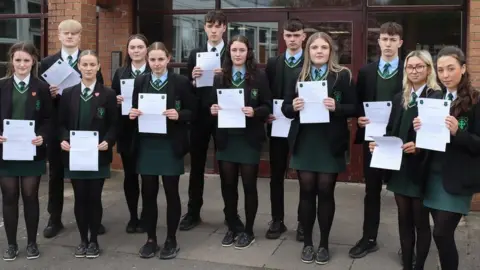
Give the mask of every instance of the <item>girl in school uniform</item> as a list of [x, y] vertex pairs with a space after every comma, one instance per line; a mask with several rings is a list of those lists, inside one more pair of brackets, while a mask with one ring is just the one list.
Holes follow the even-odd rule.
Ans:
[[112, 89], [115, 90], [117, 96], [118, 112], [119, 117], [117, 135], [117, 141], [116, 148], [121, 157], [124, 170], [124, 191], [130, 215], [130, 219], [126, 227], [126, 233], [143, 233], [144, 229], [141, 222], [144, 218], [143, 210], [146, 206], [143, 204], [141, 217], [139, 220], [137, 210], [140, 191], [138, 175], [136, 172], [136, 160], [132, 155], [131, 146], [133, 134], [135, 127], [134, 122], [130, 120], [128, 115], [122, 115], [122, 106], [127, 106], [121, 93], [121, 80], [126, 79], [134, 79], [140, 75], [149, 73], [150, 69], [146, 61], [146, 57], [148, 42], [146, 37], [141, 34], [135, 34], [130, 36], [127, 42], [127, 53], [124, 66], [116, 70], [112, 82]]
[[[404, 142], [402, 163], [399, 171], [390, 171], [385, 174], [388, 181], [387, 189], [394, 193], [398, 211], [398, 220], [403, 269], [415, 269], [420, 270], [424, 268], [425, 261], [429, 252], [431, 241], [431, 235], [428, 209], [423, 206], [423, 195], [425, 180], [425, 167], [427, 155], [427, 151], [415, 149], [415, 132], [413, 128], [413, 119], [418, 116], [417, 98], [429, 98], [438, 99], [442, 98], [441, 88], [437, 83], [437, 79], [431, 55], [427, 51], [417, 50], [409, 53], [404, 62], [404, 70], [403, 87], [403, 92], [396, 95], [393, 100], [392, 109], [387, 127], [387, 135], [401, 138]], [[369, 144], [372, 153], [376, 145], [374, 141]], [[416, 262], [413, 263], [415, 245], [417, 252]]]
[[[467, 215], [470, 210], [471, 201], [474, 193], [480, 192], [480, 170], [476, 169], [480, 163], [480, 116], [479, 91], [472, 87], [464, 56], [460, 48], [448, 46], [439, 51], [437, 58], [437, 71], [440, 81], [446, 89], [441, 98], [451, 101], [450, 116], [446, 117], [445, 123], [450, 132], [450, 143], [447, 144], [445, 152], [430, 151], [429, 162], [426, 168], [427, 176], [426, 190], [423, 202], [430, 210], [434, 223], [433, 237], [438, 250], [442, 270], [454, 270], [458, 269], [459, 260], [454, 235], [457, 226], [463, 215]], [[421, 128], [422, 119], [418, 117], [414, 121], [414, 128], [417, 130]]]
[[[97, 258], [100, 254], [100, 249], [97, 238], [103, 212], [101, 196], [105, 179], [110, 177], [110, 164], [112, 160], [112, 148], [115, 143], [116, 125], [117, 119], [116, 96], [113, 90], [104, 86], [96, 80], [96, 75], [100, 66], [98, 56], [91, 50], [81, 51], [78, 60], [78, 67], [82, 76], [81, 83], [64, 90], [60, 99], [59, 118], [61, 147], [63, 151], [63, 163], [65, 167], [65, 177], [71, 179], [75, 199], [74, 211], [81, 242], [75, 250], [75, 258]], [[70, 131], [93, 131], [98, 132], [98, 152], [98, 171], [73, 171], [69, 169]]]
[[[338, 64], [336, 52], [332, 39], [328, 34], [321, 32], [316, 32], [306, 41], [305, 60], [298, 81], [323, 81], [327, 83], [328, 89], [328, 98], [324, 99], [323, 103], [330, 112], [330, 123], [306, 124], [300, 124], [300, 112], [304, 107], [304, 100], [299, 95], [295, 85], [291, 86], [292, 91], [287, 92], [282, 107], [282, 111], [286, 117], [293, 119], [288, 137], [292, 155], [290, 163], [290, 167], [297, 170], [300, 186], [300, 210], [301, 222], [304, 227], [304, 245], [301, 255], [301, 260], [306, 263], [327, 264], [330, 258], [329, 254], [328, 239], [334, 216], [335, 208], [334, 191], [338, 174], [346, 169], [345, 151], [347, 150], [349, 142], [349, 132], [347, 124], [347, 118], [355, 115], [355, 93], [350, 70]], [[313, 247], [312, 232], [317, 211], [321, 237], [320, 245], [316, 253]], [[316, 205], [316, 197], [318, 197], [318, 209]]]
[[180, 175], [184, 174], [184, 156], [189, 152], [188, 126], [193, 117], [192, 113], [195, 109], [196, 100], [190, 83], [187, 77], [167, 71], [167, 66], [171, 58], [171, 54], [162, 42], [155, 42], [148, 47], [147, 54], [148, 63], [152, 71], [151, 74], [140, 75], [135, 79], [132, 108], [129, 115], [133, 121], [143, 114], [139, 109], [139, 99], [143, 98], [142, 94], [166, 94], [166, 109], [163, 113], [167, 119], [167, 134], [139, 133], [137, 123], [134, 135], [133, 146], [136, 162], [136, 169], [142, 179], [142, 195], [145, 207], [144, 211], [145, 223], [144, 227], [147, 233], [147, 243], [139, 250], [139, 255], [143, 258], [152, 258], [159, 249], [156, 233], [158, 215], [157, 198], [159, 187], [159, 176], [161, 175], [167, 203], [167, 237], [159, 255], [159, 259], [171, 259], [176, 257], [179, 250], [176, 238], [176, 234], [181, 214], [181, 205], [179, 193], [179, 183]]
[[[48, 85], [37, 78], [37, 71], [39, 55], [33, 44], [23, 42], [12, 45], [8, 54], [10, 60], [6, 78], [0, 79], [0, 185], [2, 193], [3, 220], [6, 233], [8, 246], [3, 255], [5, 261], [14, 261], [18, 255], [17, 232], [19, 214], [18, 203], [20, 191], [23, 199], [27, 238], [27, 244], [26, 251], [27, 259], [37, 259], [40, 254], [37, 246], [36, 239], [39, 220], [39, 201], [38, 194], [40, 178], [46, 171], [46, 147], [44, 143], [48, 138], [50, 126], [50, 116], [52, 107]], [[9, 138], [4, 135], [4, 126], [9, 124], [9, 120], [31, 120], [34, 124], [35, 135], [30, 143], [36, 146], [36, 152], [33, 161], [25, 161], [3, 160], [3, 143], [8, 142]]]
[[[248, 248], [255, 240], [253, 228], [258, 206], [257, 179], [261, 150], [266, 137], [264, 124], [272, 110], [271, 95], [266, 75], [263, 71], [257, 70], [253, 50], [246, 36], [235, 36], [230, 40], [226, 52], [226, 56], [222, 67], [224, 71], [222, 75], [216, 75], [214, 79], [211, 112], [216, 117], [222, 109], [218, 104], [217, 89], [220, 95], [221, 89], [237, 89], [243, 93], [245, 106], [241, 109], [246, 118], [246, 128], [216, 128], [216, 143], [217, 149], [216, 156], [219, 165], [221, 184], [225, 187], [223, 197], [225, 205], [226, 218], [228, 230], [222, 242], [225, 247], [235, 244], [235, 248], [240, 249]], [[237, 192], [239, 171], [242, 178], [245, 200], [246, 227], [241, 231], [240, 221], [237, 214], [238, 200]]]

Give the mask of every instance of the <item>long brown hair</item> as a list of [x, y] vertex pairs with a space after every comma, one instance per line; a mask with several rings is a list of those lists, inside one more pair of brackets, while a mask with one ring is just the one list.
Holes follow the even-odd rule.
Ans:
[[226, 54], [222, 65], [223, 71], [223, 82], [225, 86], [232, 86], [232, 73], [233, 63], [231, 54], [230, 49], [234, 41], [240, 42], [245, 44], [247, 48], [247, 55], [245, 65], [246, 72], [245, 77], [245, 81], [249, 83], [254, 80], [256, 69], [256, 61], [254, 57], [253, 49], [248, 40], [248, 38], [242, 35], [237, 35], [230, 40], [226, 49]]
[[[129, 45], [132, 40], [137, 39], [143, 41], [145, 45], [145, 47], [148, 47], [148, 39], [142, 34], [133, 34], [128, 38], [127, 45], [127, 52], [125, 57], [125, 61], [124, 63], [125, 67], [131, 66], [132, 60], [128, 53], [128, 49]], [[147, 62], [148, 62], [146, 59], [144, 60]]]
[[9, 59], [7, 71], [5, 77], [9, 77], [13, 76], [14, 72], [13, 61], [14, 54], [18, 51], [20, 51], [24, 52], [28, 54], [32, 57], [33, 61], [33, 64], [31, 70], [31, 74], [35, 77], [37, 77], [38, 73], [38, 61], [40, 57], [38, 51], [34, 45], [32, 43], [28, 42], [20, 42], [11, 46], [9, 51], [8, 54], [8, 59]]
[[[468, 69], [466, 69], [457, 87], [457, 97], [452, 104], [451, 112], [453, 116], [458, 116], [460, 113], [468, 111], [472, 105], [477, 104], [478, 102], [480, 92], [473, 87], [471, 83], [470, 76]], [[451, 46], [447, 46], [440, 50], [437, 56], [437, 61], [442, 57], [449, 56], [455, 58], [459, 64], [462, 68], [466, 63], [465, 55], [462, 50], [457, 47]]]

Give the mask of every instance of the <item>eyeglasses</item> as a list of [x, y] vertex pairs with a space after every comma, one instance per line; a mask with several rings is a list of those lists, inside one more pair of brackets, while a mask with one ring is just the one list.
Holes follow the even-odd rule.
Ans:
[[426, 66], [425, 65], [422, 65], [418, 66], [407, 66], [406, 69], [407, 73], [413, 73], [413, 71], [416, 71], [418, 73], [423, 72], [425, 70]]

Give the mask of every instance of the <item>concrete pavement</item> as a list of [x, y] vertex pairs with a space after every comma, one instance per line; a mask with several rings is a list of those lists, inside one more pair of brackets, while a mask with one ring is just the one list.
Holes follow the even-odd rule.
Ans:
[[[382, 212], [380, 229], [378, 238], [380, 250], [362, 259], [354, 260], [348, 257], [348, 251], [360, 237], [362, 228], [364, 186], [359, 184], [338, 183], [336, 191], [336, 213], [330, 238], [331, 262], [326, 265], [305, 264], [300, 261], [300, 255], [302, 244], [295, 241], [296, 215], [298, 199], [298, 183], [294, 180], [287, 180], [285, 184], [285, 194], [286, 224], [289, 230], [280, 240], [267, 240], [264, 236], [270, 220], [270, 208], [268, 180], [262, 178], [258, 180], [259, 206], [255, 227], [256, 242], [247, 250], [236, 250], [232, 248], [224, 248], [220, 244], [225, 232], [223, 221], [223, 204], [217, 175], [207, 175], [202, 216], [204, 223], [191, 231], [178, 233], [177, 237], [181, 250], [176, 260], [162, 261], [156, 258], [147, 260], [139, 258], [137, 254], [139, 249], [146, 242], [146, 235], [130, 235], [125, 233], [125, 226], [129, 216], [123, 192], [122, 172], [114, 172], [111, 179], [107, 180], [103, 194], [104, 213], [103, 222], [107, 229], [107, 234], [98, 239], [103, 252], [100, 258], [93, 260], [74, 258], [73, 251], [79, 240], [73, 213], [73, 194], [70, 183], [65, 184], [65, 202], [63, 219], [66, 229], [54, 239], [43, 239], [42, 232], [49, 216], [46, 210], [48, 186], [46, 181], [42, 181], [40, 190], [41, 202], [41, 214], [38, 241], [41, 255], [39, 259], [31, 261], [25, 259], [26, 233], [21, 209], [18, 234], [20, 253], [16, 261], [9, 263], [0, 260], [0, 269], [198, 269], [227, 269], [231, 270], [252, 269], [290, 269], [361, 270], [388, 270], [401, 269], [397, 252], [399, 248], [396, 206], [391, 193], [384, 190], [382, 194]], [[480, 214], [469, 215], [457, 232], [462, 270], [480, 270]], [[159, 242], [163, 242], [166, 232], [166, 211], [164, 194], [161, 189], [158, 196], [159, 210], [159, 217], [157, 233]], [[181, 198], [184, 212], [188, 199], [188, 174], [181, 179]], [[437, 252], [433, 242], [426, 269], [437, 269]], [[5, 232], [0, 228], [0, 243], [2, 247], [6, 246]], [[315, 246], [319, 241], [319, 230], [317, 224], [314, 231]], [[242, 194], [239, 205], [241, 217], [244, 221]]]

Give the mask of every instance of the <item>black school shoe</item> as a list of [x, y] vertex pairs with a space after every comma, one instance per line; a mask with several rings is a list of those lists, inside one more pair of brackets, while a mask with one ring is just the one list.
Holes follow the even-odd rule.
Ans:
[[98, 243], [92, 242], [88, 245], [86, 252], [86, 257], [91, 259], [98, 258], [100, 255], [100, 249]]
[[137, 220], [129, 220], [129, 221], [126, 227], [126, 231], [129, 235], [130, 234], [136, 233], [137, 227], [139, 223], [139, 221]]
[[233, 245], [237, 239], [238, 235], [237, 233], [229, 230], [224, 237], [222, 241], [222, 246], [225, 247], [229, 247]]
[[36, 243], [31, 243], [27, 245], [26, 251], [27, 255], [27, 259], [30, 260], [39, 258], [40, 254], [38, 247]]
[[160, 249], [160, 248], [155, 241], [149, 241], [140, 249], [139, 254], [139, 256], [142, 258], [151, 258], [155, 256], [156, 254]]
[[364, 257], [369, 253], [376, 252], [379, 248], [376, 241], [372, 239], [370, 239], [362, 238], [361, 240], [357, 242], [355, 246], [349, 251], [349, 255], [351, 258], [358, 259]]
[[283, 221], [274, 221], [273, 219], [270, 223], [270, 225], [268, 230], [266, 233], [266, 238], [269, 239], [278, 239], [283, 233], [287, 231], [287, 227], [285, 226]]
[[194, 228], [200, 224], [201, 223], [201, 219], [199, 215], [195, 215], [190, 213], [187, 213], [182, 219], [179, 226], [179, 230], [182, 231], [188, 231]]
[[315, 263], [320, 265], [324, 265], [328, 263], [330, 259], [329, 252], [326, 248], [320, 246], [315, 256]]
[[85, 258], [86, 256], [88, 245], [86, 242], [83, 242], [79, 245], [78, 245], [75, 251], [75, 257], [78, 258]]
[[180, 249], [179, 248], [175, 240], [169, 239], [167, 239], [162, 247], [160, 251], [159, 258], [159, 259], [164, 260], [172, 259], [176, 257]]
[[302, 262], [309, 264], [314, 262], [315, 254], [315, 252], [313, 246], [304, 246], [302, 250], [301, 257]]
[[8, 245], [7, 249], [4, 251], [3, 258], [4, 261], [14, 261], [16, 258], [19, 252], [18, 249], [18, 245], [14, 244], [10, 245]]
[[62, 222], [56, 222], [51, 219], [49, 219], [48, 223], [43, 232], [44, 237], [48, 239], [57, 236], [64, 228]]
[[251, 246], [255, 241], [255, 237], [253, 234], [249, 234], [245, 232], [241, 232], [243, 233], [240, 233], [237, 240], [235, 244], [235, 249], [245, 249]]

